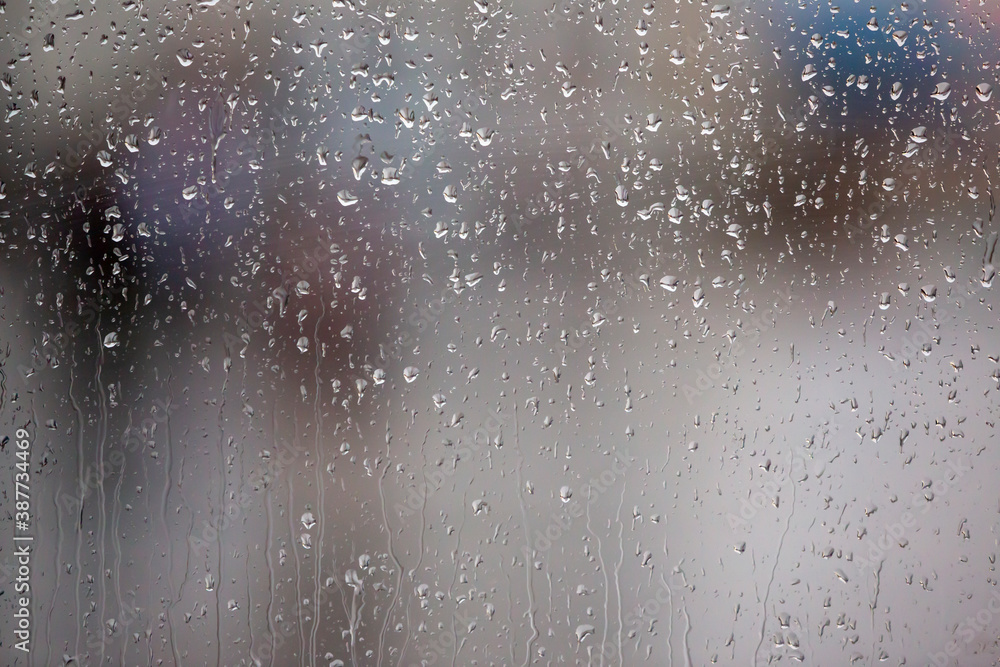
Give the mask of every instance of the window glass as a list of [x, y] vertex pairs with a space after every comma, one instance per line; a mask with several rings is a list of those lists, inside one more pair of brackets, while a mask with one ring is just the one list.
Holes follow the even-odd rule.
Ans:
[[408, 2], [231, 0], [84, 2], [0, 3], [0, 33], [6, 48], [0, 189], [0, 436], [2, 663], [14, 665], [769, 665], [989, 665], [1000, 655], [995, 434], [1000, 380], [995, 279], [998, 43], [994, 4], [937, 0], [855, 3], [658, 0]]

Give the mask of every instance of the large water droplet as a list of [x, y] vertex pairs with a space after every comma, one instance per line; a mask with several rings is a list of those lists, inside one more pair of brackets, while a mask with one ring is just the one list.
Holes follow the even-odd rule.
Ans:
[[931, 95], [932, 98], [942, 101], [946, 100], [949, 96], [951, 91], [951, 84], [947, 82], [941, 82], [936, 84], [934, 92]]

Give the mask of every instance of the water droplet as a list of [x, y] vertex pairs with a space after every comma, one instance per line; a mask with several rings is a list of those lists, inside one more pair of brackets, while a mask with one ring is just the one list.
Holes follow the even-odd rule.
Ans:
[[994, 265], [990, 264], [987, 264], [982, 267], [982, 276], [980, 281], [983, 286], [988, 288], [991, 287], [993, 279], [995, 278], [996, 273]]
[[941, 82], [936, 84], [934, 92], [931, 95], [931, 97], [940, 101], [944, 101], [949, 97], [951, 90], [951, 85], [947, 82]]
[[359, 199], [355, 196], [345, 189], [338, 192], [337, 194], [337, 198], [341, 205], [346, 206], [352, 206], [358, 203]]
[[616, 201], [618, 205], [624, 207], [628, 205], [629, 197], [629, 192], [626, 186], [620, 184], [615, 188], [615, 193]]
[[[479, 144], [484, 147], [488, 146], [492, 143], [495, 132], [487, 128], [479, 128], [476, 132], [476, 138]], [[565, 94], [565, 88], [564, 90], [564, 96]]]
[[366, 169], [368, 162], [367, 158], [360, 156], [352, 160], [352, 171], [356, 180], [360, 180]]
[[675, 276], [668, 275], [661, 278], [659, 282], [661, 287], [671, 292], [675, 292], [678, 287], [679, 279]]

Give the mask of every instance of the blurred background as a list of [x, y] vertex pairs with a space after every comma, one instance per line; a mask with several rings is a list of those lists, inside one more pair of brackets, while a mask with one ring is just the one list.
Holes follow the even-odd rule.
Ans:
[[[0, 161], [0, 408], [4, 421], [0, 571], [4, 665], [127, 665], [987, 665], [1000, 664], [996, 423], [1000, 377], [995, 288], [998, 42], [990, 3], [885, 2], [845, 4], [601, 0], [587, 3], [297, 3], [223, 0], [90, 3], [36, 1], [0, 3], [6, 160]], [[30, 533], [30, 644], [19, 646], [19, 543]], [[30, 528], [20, 527], [18, 496], [19, 451], [30, 451]]]

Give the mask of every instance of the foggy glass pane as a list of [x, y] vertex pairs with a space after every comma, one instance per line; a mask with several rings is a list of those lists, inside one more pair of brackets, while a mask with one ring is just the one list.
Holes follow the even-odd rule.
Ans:
[[1000, 359], [996, 289], [999, 44], [995, 3], [930, 1], [849, 3], [656, 0], [409, 2], [229, 0], [0, 3], [4, 159], [0, 161], [0, 495], [0, 665], [342, 666], [1000, 665], [1000, 590], [998, 586]]

